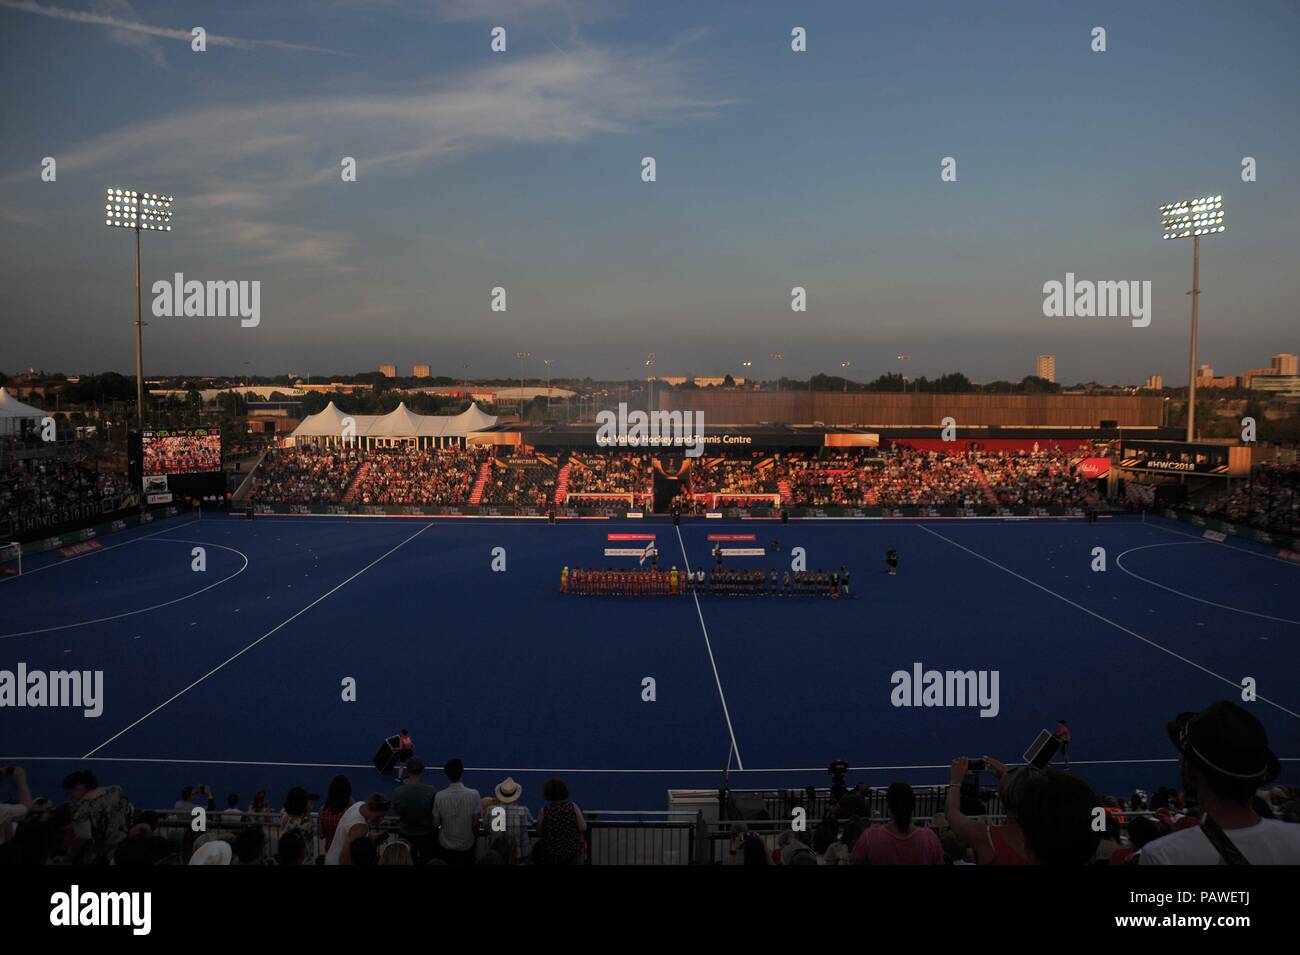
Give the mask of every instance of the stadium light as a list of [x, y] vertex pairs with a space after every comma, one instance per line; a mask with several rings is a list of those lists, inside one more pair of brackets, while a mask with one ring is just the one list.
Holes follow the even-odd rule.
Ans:
[[[907, 354], [898, 354], [895, 359], [901, 362], [906, 362], [911, 360], [911, 356]], [[902, 375], [904, 386], [904, 393], [907, 394], [907, 384], [908, 378], [905, 374]]]
[[781, 377], [782, 377], [779, 363], [783, 361], [785, 356], [780, 353], [774, 353], [769, 356], [772, 361], [777, 363], [777, 392], [780, 393], [781, 389]]
[[1186, 441], [1191, 444], [1195, 439], [1195, 414], [1199, 281], [1199, 258], [1201, 238], [1225, 233], [1223, 195], [1211, 195], [1160, 205], [1163, 240], [1193, 238], [1193, 278], [1191, 316], [1188, 406]]
[[843, 389], [846, 394], [847, 392], [847, 385], [848, 381], [847, 376], [847, 370], [851, 365], [851, 361], [846, 360], [839, 363], [843, 371]]
[[524, 360], [531, 357], [531, 353], [524, 351], [519, 351], [515, 353], [520, 365], [520, 384], [519, 407], [519, 413], [521, 422], [523, 421], [524, 413]]
[[142, 354], [141, 275], [141, 256], [140, 235], [142, 231], [159, 232], [171, 232], [172, 196], [111, 187], [105, 193], [104, 224], [109, 227], [131, 229], [135, 234], [136, 260], [135, 280], [136, 294], [136, 363], [137, 393], [137, 425], [142, 431], [144, 426], [144, 400]]

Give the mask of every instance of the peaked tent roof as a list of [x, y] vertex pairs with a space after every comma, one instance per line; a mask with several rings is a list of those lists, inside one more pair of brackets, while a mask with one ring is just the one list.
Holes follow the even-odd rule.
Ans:
[[0, 386], [0, 417], [13, 418], [41, 418], [45, 416], [45, 412], [32, 406], [26, 404], [9, 394], [8, 390]]
[[[385, 415], [353, 415], [357, 437], [392, 437], [447, 436], [462, 437], [471, 432], [495, 426], [499, 418], [487, 414], [472, 403], [466, 411], [454, 416], [431, 416], [414, 413], [402, 401], [396, 409]], [[341, 436], [343, 420], [348, 417], [331, 402], [321, 412], [306, 417], [293, 432], [292, 437]]]
[[403, 401], [394, 410], [386, 415], [373, 417], [369, 430], [364, 433], [369, 436], [414, 436], [420, 434], [421, 419], [427, 417], [414, 414], [409, 410]]

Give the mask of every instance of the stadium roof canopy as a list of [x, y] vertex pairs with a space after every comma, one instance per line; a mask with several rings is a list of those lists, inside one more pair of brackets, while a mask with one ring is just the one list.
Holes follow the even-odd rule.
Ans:
[[5, 388], [0, 387], [0, 433], [16, 433], [22, 430], [22, 421], [29, 421], [37, 423], [45, 416], [45, 412], [32, 406], [26, 404], [13, 397]]
[[[291, 435], [292, 439], [309, 438], [330, 438], [342, 440], [353, 433], [357, 439], [393, 438], [402, 439], [447, 438], [465, 438], [469, 433], [491, 428], [497, 424], [498, 417], [486, 414], [473, 403], [463, 413], [451, 416], [434, 416], [415, 414], [403, 403], [387, 415], [346, 415], [331, 401], [321, 412], [305, 417]], [[352, 424], [351, 428], [344, 427], [349, 418]]]

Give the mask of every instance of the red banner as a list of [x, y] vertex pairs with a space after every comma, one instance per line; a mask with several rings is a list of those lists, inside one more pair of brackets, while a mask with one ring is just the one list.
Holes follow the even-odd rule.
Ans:
[[637, 534], [615, 533], [611, 533], [606, 536], [611, 541], [652, 541], [656, 540], [656, 534]]
[[709, 541], [756, 541], [756, 535], [752, 534], [711, 534], [707, 536]]
[[1093, 479], [1103, 477], [1108, 473], [1111, 461], [1107, 458], [1087, 458], [1080, 461], [1077, 467], [1078, 472], [1085, 478]]
[[102, 544], [97, 540], [91, 540], [64, 547], [59, 549], [60, 556], [67, 557], [72, 557], [81, 555], [102, 548]]

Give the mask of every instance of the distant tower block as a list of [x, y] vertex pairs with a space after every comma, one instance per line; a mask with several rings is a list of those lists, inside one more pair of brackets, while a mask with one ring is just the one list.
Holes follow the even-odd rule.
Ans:
[[1054, 383], [1056, 379], [1055, 355], [1038, 355], [1036, 365], [1036, 376], [1040, 378]]

